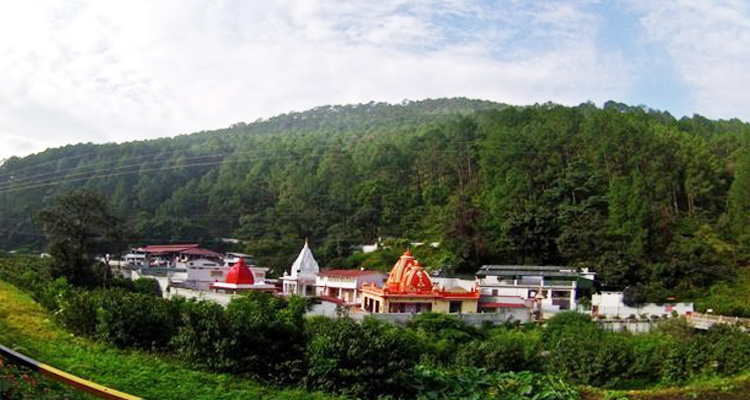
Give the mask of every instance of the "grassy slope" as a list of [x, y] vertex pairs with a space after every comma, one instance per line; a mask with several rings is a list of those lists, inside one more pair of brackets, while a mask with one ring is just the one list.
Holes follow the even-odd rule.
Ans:
[[746, 373], [738, 376], [722, 378], [707, 378], [694, 381], [683, 387], [660, 388], [645, 390], [619, 391], [602, 391], [593, 389], [583, 396], [583, 400], [619, 400], [623, 399], [634, 400], [693, 400], [697, 399], [708, 400], [741, 400], [750, 399], [750, 374]]
[[48, 314], [26, 294], [7, 283], [0, 281], [0, 343], [55, 367], [101, 384], [135, 395], [150, 399], [276, 399], [323, 400], [332, 398], [324, 394], [310, 393], [300, 390], [285, 390], [267, 387], [250, 379], [224, 374], [207, 373], [193, 369], [179, 361], [136, 351], [124, 351], [69, 335], [50, 320]]
[[[296, 390], [274, 389], [241, 377], [203, 372], [191, 369], [182, 362], [141, 352], [119, 350], [67, 334], [49, 319], [48, 314], [26, 294], [0, 280], [0, 343], [18, 350], [41, 361], [95, 382], [150, 399], [306, 399], [323, 400], [333, 398], [327, 395]], [[610, 392], [593, 390], [584, 399], [603, 399], [684, 400], [697, 398], [714, 399], [750, 399], [750, 373], [736, 377], [728, 378], [713, 378], [693, 383], [683, 388], [656, 389], [641, 391], [614, 391]]]

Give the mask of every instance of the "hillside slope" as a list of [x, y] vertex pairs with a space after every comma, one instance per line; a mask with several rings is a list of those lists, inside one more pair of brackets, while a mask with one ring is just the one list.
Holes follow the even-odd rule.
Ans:
[[32, 223], [32, 215], [56, 195], [79, 187], [108, 193], [114, 208], [128, 220], [132, 243], [199, 241], [218, 249], [217, 237], [234, 237], [246, 240], [246, 249], [277, 273], [287, 266], [307, 237], [324, 265], [341, 265], [354, 245], [390, 237], [442, 243], [438, 250], [422, 253], [428, 267], [471, 272], [483, 263], [555, 263], [596, 268], [605, 287], [630, 289], [634, 296], [659, 298], [703, 288], [718, 279], [731, 278], [737, 265], [744, 265], [750, 253], [750, 208], [745, 200], [750, 193], [750, 152], [747, 148], [750, 126], [740, 121], [712, 121], [699, 116], [677, 120], [667, 113], [610, 102], [602, 109], [588, 103], [572, 108], [550, 104], [516, 107], [468, 99], [441, 99], [395, 105], [379, 104], [323, 107], [223, 129], [166, 139], [121, 144], [69, 146], [6, 162], [0, 169], [0, 245], [6, 249], [41, 246], [44, 241]]

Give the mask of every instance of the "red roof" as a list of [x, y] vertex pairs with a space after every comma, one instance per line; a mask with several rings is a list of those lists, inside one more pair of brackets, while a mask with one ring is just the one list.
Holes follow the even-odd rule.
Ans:
[[222, 254], [209, 250], [201, 248], [190, 248], [188, 249], [180, 252], [180, 254], [198, 255], [217, 258], [222, 258], [223, 256]]
[[199, 247], [199, 244], [172, 244], [168, 245], [150, 245], [141, 247], [135, 250], [139, 251], [151, 253], [180, 253], [185, 251], [189, 249], [194, 249]]
[[318, 276], [333, 276], [352, 277], [356, 277], [364, 275], [373, 274], [383, 274], [377, 271], [365, 270], [359, 270], [335, 269], [330, 270], [326, 270], [319, 273]]
[[406, 292], [419, 292], [432, 291], [433, 287], [433, 284], [429, 276], [421, 266], [417, 260], [407, 270], [400, 283], [400, 290]]
[[254, 276], [251, 270], [247, 266], [243, 258], [240, 259], [229, 271], [225, 280], [226, 283], [239, 284], [254, 284]]
[[408, 248], [406, 251], [399, 259], [392, 269], [385, 286], [390, 293], [412, 293], [416, 292], [427, 293], [431, 293], [433, 289], [433, 284], [429, 276], [419, 262], [414, 257]]

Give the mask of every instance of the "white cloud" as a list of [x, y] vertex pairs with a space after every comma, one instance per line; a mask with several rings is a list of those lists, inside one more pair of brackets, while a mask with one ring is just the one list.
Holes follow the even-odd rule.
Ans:
[[[0, 116], [0, 137], [26, 138], [36, 152], [46, 147], [84, 141], [101, 142], [135, 140], [217, 128], [236, 122], [329, 104], [463, 96], [520, 104], [551, 101], [574, 104], [588, 100], [601, 101], [618, 97], [629, 85], [631, 72], [621, 54], [603, 52], [595, 42], [601, 23], [597, 15], [587, 10], [587, 2], [532, 4], [512, 1], [482, 5], [468, 0], [336, 2], [329, 0], [291, 0], [279, 2], [214, 1], [190, 0], [113, 2], [94, 0], [72, 2], [17, 2], [0, 4], [0, 73], [7, 80], [0, 88], [0, 107], [8, 112]], [[29, 143], [23, 147], [11, 144], [0, 150], [0, 157], [30, 152]]]
[[750, 56], [750, 4], [742, 1], [707, 1], [699, 2], [679, 0], [656, 2], [650, 2], [638, 5], [644, 14], [641, 22], [649, 37], [663, 45], [674, 66], [691, 90], [692, 108], [701, 114], [714, 118], [730, 118], [737, 117], [750, 121], [750, 111], [747, 106], [750, 90], [750, 77], [747, 73]]

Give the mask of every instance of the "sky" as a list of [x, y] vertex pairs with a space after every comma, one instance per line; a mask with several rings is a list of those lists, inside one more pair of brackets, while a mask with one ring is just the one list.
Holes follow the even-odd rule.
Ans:
[[698, 114], [714, 119], [750, 119], [750, 2], [694, 0], [551, 1], [379, 0], [368, 1], [298, 0], [260, 1], [242, 0], [67, 0], [0, 1], [0, 159], [25, 155], [68, 144], [120, 142], [170, 136], [223, 127], [323, 105], [466, 97], [520, 105], [550, 102], [573, 106], [590, 100], [599, 105], [610, 100], [667, 111], [678, 118]]

